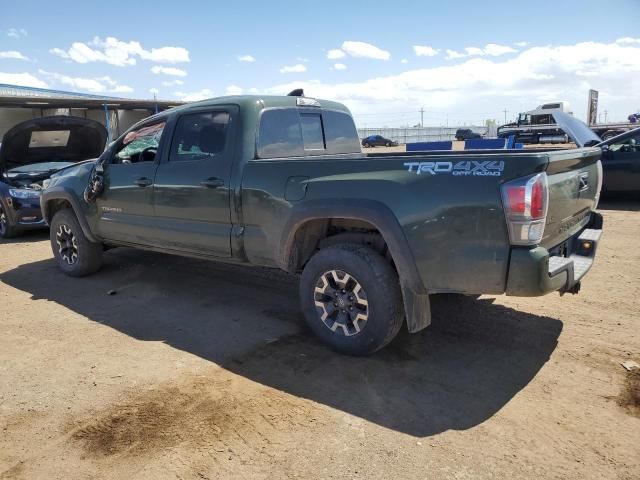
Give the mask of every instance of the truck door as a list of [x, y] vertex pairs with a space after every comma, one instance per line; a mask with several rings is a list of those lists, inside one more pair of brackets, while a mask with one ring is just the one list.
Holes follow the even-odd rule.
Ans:
[[157, 226], [155, 243], [169, 249], [223, 257], [231, 256], [230, 236], [231, 232], [230, 207], [230, 178], [233, 159], [233, 135], [232, 120], [237, 117], [237, 108], [230, 107], [183, 114], [178, 117], [167, 155], [163, 159], [156, 172], [154, 184], [154, 204]]
[[164, 143], [165, 121], [154, 121], [128, 132], [115, 148], [109, 162], [105, 167], [105, 190], [96, 200], [98, 212], [97, 231], [102, 238], [137, 244], [148, 244], [152, 241], [154, 217], [152, 198], [153, 179], [158, 165], [157, 161]]
[[603, 157], [604, 187], [608, 191], [614, 192], [616, 191], [623, 192], [640, 191], [640, 133], [610, 145], [609, 150], [604, 153]]

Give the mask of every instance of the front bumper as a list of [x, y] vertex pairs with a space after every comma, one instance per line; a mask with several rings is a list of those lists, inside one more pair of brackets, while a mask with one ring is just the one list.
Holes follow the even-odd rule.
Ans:
[[36, 229], [43, 228], [47, 226], [42, 216], [40, 204], [40, 198], [30, 199], [18, 199], [10, 197], [6, 199], [7, 207], [5, 210], [11, 225], [21, 230]]
[[[513, 296], [540, 296], [555, 291], [577, 293], [581, 280], [592, 266], [597, 248], [602, 232], [602, 216], [598, 213], [594, 212], [588, 226], [565, 242], [566, 250], [563, 255], [553, 255], [546, 249], [542, 247], [536, 247], [531, 249], [521, 248], [512, 248], [507, 283], [506, 294]], [[584, 248], [587, 243], [590, 248]]]

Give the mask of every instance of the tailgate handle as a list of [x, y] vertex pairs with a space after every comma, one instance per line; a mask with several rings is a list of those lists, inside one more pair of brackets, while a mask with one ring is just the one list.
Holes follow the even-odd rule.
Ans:
[[579, 176], [579, 191], [581, 192], [587, 190], [589, 186], [589, 180], [588, 182], [589, 173], [587, 172], [582, 172]]
[[208, 188], [219, 188], [224, 186], [224, 180], [221, 179], [216, 177], [210, 177], [200, 182], [201, 185]]

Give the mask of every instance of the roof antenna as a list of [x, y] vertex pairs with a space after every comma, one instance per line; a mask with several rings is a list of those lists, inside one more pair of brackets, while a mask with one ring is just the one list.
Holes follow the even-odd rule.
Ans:
[[304, 96], [304, 92], [302, 88], [298, 88], [291, 91], [287, 96], [303, 97]]

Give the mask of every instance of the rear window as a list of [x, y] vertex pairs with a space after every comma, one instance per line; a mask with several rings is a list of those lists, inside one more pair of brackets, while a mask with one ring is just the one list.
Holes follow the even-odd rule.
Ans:
[[332, 154], [351, 153], [360, 153], [361, 149], [358, 134], [352, 118], [347, 113], [334, 111], [324, 111], [323, 114], [325, 136], [327, 152]]
[[322, 124], [322, 119], [320, 114], [312, 114], [302, 113], [300, 116], [304, 146], [304, 150], [325, 150], [324, 135]]
[[325, 110], [318, 110], [313, 112], [297, 109], [274, 109], [264, 111], [262, 115], [258, 134], [257, 151], [259, 158], [273, 158], [312, 155], [327, 153], [337, 154], [344, 153], [356, 153], [360, 152], [359, 138], [352, 118], [347, 113]]
[[263, 112], [261, 119], [258, 140], [258, 156], [261, 158], [271, 158], [295, 156], [300, 156], [304, 155], [301, 126], [299, 116], [296, 110], [290, 109], [276, 109], [274, 110], [267, 110]]

